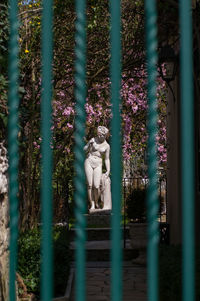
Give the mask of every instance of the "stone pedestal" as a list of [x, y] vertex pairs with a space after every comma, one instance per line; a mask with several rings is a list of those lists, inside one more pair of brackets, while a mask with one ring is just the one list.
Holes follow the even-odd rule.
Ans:
[[89, 211], [91, 212], [85, 215], [87, 219], [87, 227], [110, 227], [111, 211], [112, 210], [95, 209]]

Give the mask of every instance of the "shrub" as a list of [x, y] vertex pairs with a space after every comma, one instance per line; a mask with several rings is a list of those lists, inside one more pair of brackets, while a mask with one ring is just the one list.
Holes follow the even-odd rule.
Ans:
[[[40, 241], [41, 237], [39, 227], [20, 234], [18, 242], [18, 272], [23, 279], [29, 293], [33, 293], [35, 296], [39, 297], [40, 293], [40, 267], [41, 263], [40, 254]], [[54, 257], [54, 296], [63, 295], [66, 287], [70, 266], [69, 239], [69, 235], [65, 227], [55, 227], [53, 233]]]
[[35, 294], [39, 296], [40, 276], [40, 234], [39, 229], [35, 228], [35, 229], [27, 231], [23, 233], [20, 233], [18, 243], [18, 272], [23, 279], [28, 291]]
[[128, 196], [126, 200], [127, 213], [127, 217], [131, 220], [137, 222], [145, 222], [146, 220], [146, 205], [145, 200], [146, 202], [146, 189], [134, 189]]
[[66, 229], [66, 227], [56, 227], [54, 231], [54, 290], [55, 296], [64, 295], [67, 283], [69, 273], [70, 269], [70, 265], [71, 257], [69, 247], [69, 233]]
[[[133, 189], [129, 194], [126, 200], [127, 216], [131, 221], [136, 222], [146, 222], [147, 220], [146, 198], [147, 190], [146, 188], [145, 188], [140, 188], [136, 189]], [[164, 203], [164, 199], [160, 194], [158, 198], [159, 200], [159, 205], [160, 207], [159, 212], [161, 212], [163, 211]]]

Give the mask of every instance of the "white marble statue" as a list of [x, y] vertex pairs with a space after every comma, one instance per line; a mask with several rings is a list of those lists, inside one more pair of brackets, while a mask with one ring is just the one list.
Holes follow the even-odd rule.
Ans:
[[[110, 147], [106, 140], [109, 131], [106, 127], [102, 126], [98, 126], [97, 131], [97, 137], [91, 138], [84, 148], [87, 153], [87, 157], [85, 161], [85, 170], [87, 182], [88, 189], [88, 193], [89, 209], [99, 208], [99, 199], [101, 196], [101, 200], [106, 208], [102, 209], [111, 209], [111, 201], [110, 184], [110, 180], [109, 176], [110, 172]], [[102, 170], [103, 156], [105, 161], [106, 173], [102, 175]]]

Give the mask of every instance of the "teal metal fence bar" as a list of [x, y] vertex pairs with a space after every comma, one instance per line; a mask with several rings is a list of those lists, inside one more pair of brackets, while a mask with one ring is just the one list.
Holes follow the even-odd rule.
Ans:
[[42, 32], [42, 93], [41, 112], [42, 122], [41, 126], [42, 138], [42, 162], [41, 170], [42, 174], [41, 183], [42, 215], [42, 267], [41, 290], [41, 297], [42, 301], [48, 301], [52, 300], [53, 274], [52, 264], [53, 260], [52, 235], [52, 208], [53, 210], [52, 201], [52, 161], [51, 138], [51, 128], [52, 124], [51, 119], [52, 105], [51, 107], [52, 93], [52, 30], [53, 32], [52, 23], [52, 0], [43, 0]]
[[75, 168], [74, 191], [75, 206], [76, 228], [76, 252], [75, 256], [76, 262], [76, 279], [75, 284], [76, 301], [85, 301], [85, 287], [86, 283], [85, 276], [85, 270], [86, 254], [85, 247], [86, 235], [85, 231], [86, 223], [86, 219], [84, 215], [86, 211], [86, 186], [84, 167], [84, 162], [85, 158], [83, 149], [84, 147], [85, 125], [86, 119], [85, 112], [86, 90], [86, 11], [86, 0], [76, 0], [76, 12], [77, 16], [76, 23], [76, 32], [75, 41], [76, 45], [75, 50], [76, 59], [75, 64], [75, 82], [76, 86], [75, 91], [76, 111], [75, 126], [75, 146], [74, 150], [75, 156], [75, 163], [74, 168]]
[[183, 281], [182, 285], [183, 301], [195, 301], [194, 282], [194, 264], [195, 260], [194, 243], [194, 118], [193, 105], [194, 107], [193, 98], [193, 59], [192, 50], [193, 46], [192, 35], [192, 15], [191, 0], [180, 0], [180, 24], [181, 42], [180, 46], [181, 54], [181, 133], [182, 177], [182, 187], [183, 221], [182, 225], [183, 237], [183, 256], [182, 260], [183, 266]]
[[157, 134], [157, 112], [156, 89], [157, 65], [157, 21], [156, 0], [146, 0], [145, 3], [146, 31], [146, 43], [147, 61], [148, 83], [148, 172], [149, 180], [147, 200], [148, 234], [148, 246], [147, 250], [148, 272], [148, 300], [153, 301], [158, 301], [158, 248], [159, 236], [158, 213], [159, 204], [158, 200], [157, 159], [156, 134]]
[[116, 0], [114, 1], [110, 1], [111, 25], [110, 42], [111, 40], [111, 62], [110, 66], [111, 84], [111, 99], [112, 109], [111, 132], [111, 176], [112, 198], [112, 216], [111, 223], [112, 227], [111, 236], [112, 240], [111, 259], [112, 274], [111, 291], [112, 300], [117, 301], [122, 300], [122, 261], [121, 238], [121, 231], [120, 227], [121, 217], [121, 197], [122, 191], [121, 187], [122, 183], [121, 174], [121, 164], [122, 160], [121, 153], [121, 129], [120, 106], [120, 98], [121, 76], [121, 42], [120, 31], [121, 23], [120, 19], [121, 15], [120, 10], [120, 0]]
[[9, 167], [9, 192], [10, 214], [10, 247], [9, 270], [9, 295], [10, 301], [16, 300], [15, 283], [15, 278], [17, 259], [17, 248], [18, 226], [18, 160], [18, 108], [19, 104], [18, 87], [19, 89], [18, 82], [19, 75], [18, 68], [18, 17], [17, 0], [10, 0], [9, 5], [10, 5], [10, 9], [9, 13], [10, 17], [10, 31], [9, 54], [9, 85], [8, 102], [9, 108], [8, 131], [8, 145]]

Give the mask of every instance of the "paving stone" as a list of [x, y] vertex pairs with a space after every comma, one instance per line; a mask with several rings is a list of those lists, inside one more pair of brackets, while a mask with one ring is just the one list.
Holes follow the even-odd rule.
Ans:
[[[109, 224], [107, 228], [95, 230], [95, 228], [88, 231], [88, 240], [86, 244], [87, 257], [86, 274], [86, 290], [87, 294], [86, 299], [88, 301], [111, 301], [110, 293], [111, 277], [110, 249], [112, 246], [109, 240], [110, 236]], [[138, 250], [133, 250], [131, 247], [128, 234], [126, 237], [126, 249], [123, 249], [123, 285], [123, 301], [147, 301], [147, 296], [146, 289], [147, 285], [146, 280], [146, 265], [134, 263], [133, 259], [139, 256]], [[91, 220], [91, 224], [93, 224], [93, 219], [96, 223], [97, 216], [99, 221], [104, 224], [104, 219], [108, 221], [110, 217], [109, 215], [101, 214], [101, 211], [97, 211], [86, 218]], [[75, 301], [74, 294], [74, 281], [70, 301]], [[72, 252], [75, 247], [74, 242], [71, 242], [71, 248]], [[145, 259], [145, 253], [143, 252], [144, 257], [141, 259]], [[103, 215], [99, 218], [97, 215]], [[123, 247], [123, 240], [122, 242], [122, 249]]]
[[[125, 266], [123, 269], [124, 274], [123, 283], [123, 301], [147, 301], [146, 286], [146, 268], [144, 267], [132, 266], [132, 263], [130, 262], [130, 266]], [[98, 267], [91, 267], [90, 263], [90, 267], [87, 267], [87, 301], [106, 301], [110, 300], [110, 286], [111, 282], [110, 275], [110, 268], [100, 267], [100, 263]], [[75, 301], [74, 296], [74, 291], [70, 300]]]

